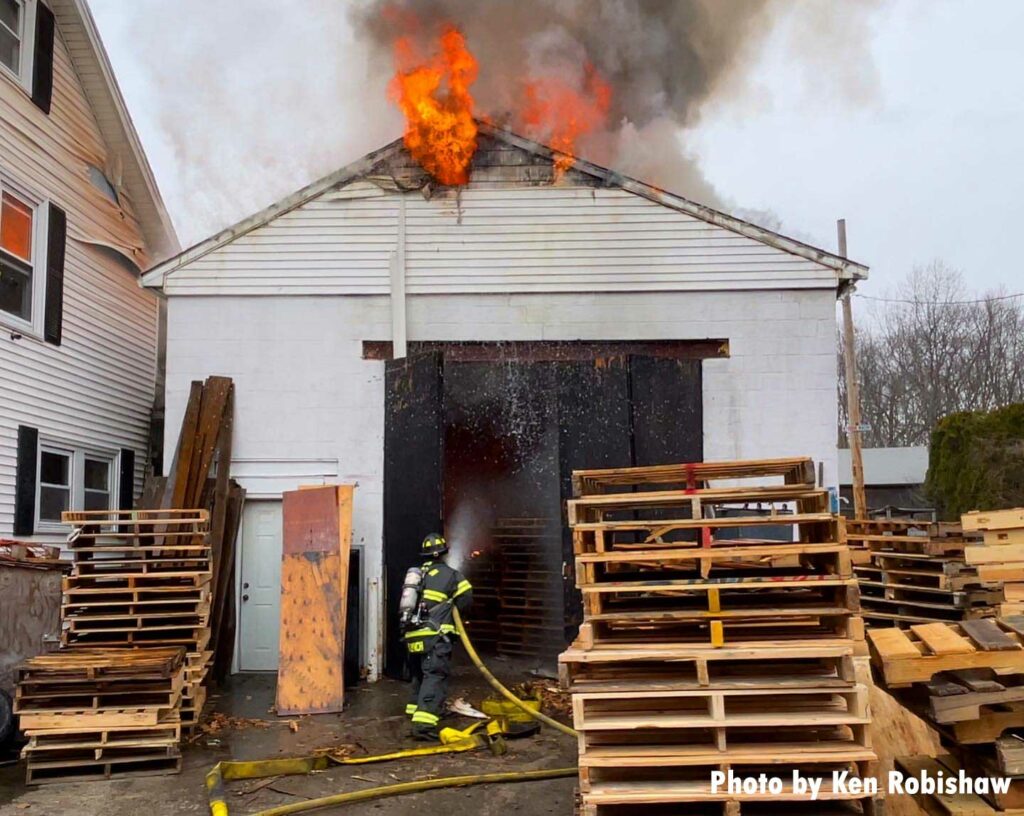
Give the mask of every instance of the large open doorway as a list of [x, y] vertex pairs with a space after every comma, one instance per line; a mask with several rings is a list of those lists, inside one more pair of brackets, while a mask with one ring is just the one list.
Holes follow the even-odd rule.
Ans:
[[386, 673], [398, 676], [403, 672], [404, 652], [396, 627], [397, 602], [404, 570], [416, 562], [419, 541], [426, 532], [442, 528], [450, 543], [452, 564], [463, 570], [474, 585], [475, 599], [469, 624], [475, 644], [484, 652], [545, 663], [553, 660], [575, 633], [579, 612], [574, 583], [571, 539], [565, 526], [564, 501], [571, 493], [572, 469], [702, 460], [701, 358], [720, 354], [721, 344], [617, 344], [515, 343], [507, 344], [443, 344], [415, 349], [407, 358], [386, 363], [385, 479]]

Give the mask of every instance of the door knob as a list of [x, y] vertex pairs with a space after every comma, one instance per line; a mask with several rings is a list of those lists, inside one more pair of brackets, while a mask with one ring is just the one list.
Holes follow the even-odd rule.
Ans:
[[249, 595], [247, 594], [243, 594], [242, 596], [242, 600], [243, 602], [247, 602], [249, 599]]
[[248, 589], [250, 586], [251, 585], [247, 582], [246, 582], [244, 583], [243, 584], [243, 589]]

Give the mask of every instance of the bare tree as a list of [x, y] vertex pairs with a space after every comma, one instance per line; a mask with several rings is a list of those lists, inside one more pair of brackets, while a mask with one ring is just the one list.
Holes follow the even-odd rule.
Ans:
[[[926, 444], [937, 421], [952, 412], [995, 409], [1024, 399], [1024, 298], [1008, 298], [1000, 291], [975, 299], [967, 290], [960, 273], [938, 261], [913, 271], [880, 307], [858, 316], [860, 325], [855, 336], [863, 421], [871, 428], [863, 433], [864, 446], [876, 447]], [[840, 415], [839, 444], [846, 445], [847, 409], [843, 361], [840, 342], [839, 367]]]

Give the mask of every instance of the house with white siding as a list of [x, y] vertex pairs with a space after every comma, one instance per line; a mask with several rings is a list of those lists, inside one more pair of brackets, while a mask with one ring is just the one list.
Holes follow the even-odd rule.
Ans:
[[440, 187], [420, 169], [399, 140], [147, 271], [142, 285], [162, 291], [168, 301], [165, 450], [173, 450], [191, 381], [216, 373], [234, 378], [236, 399], [232, 474], [248, 491], [240, 544], [237, 669], [270, 670], [276, 668], [282, 492], [315, 483], [355, 482], [354, 544], [361, 576], [359, 654], [370, 673], [401, 670], [402, 650], [394, 626], [398, 589], [424, 533], [444, 528], [455, 558], [478, 587], [477, 635], [500, 653], [530, 655], [487, 628], [495, 593], [485, 563], [512, 539], [536, 541], [526, 582], [538, 587], [523, 608], [556, 607], [551, 622], [535, 616], [530, 640], [562, 642], [562, 618], [573, 616], [571, 543], [563, 526], [563, 508], [572, 468], [799, 455], [815, 456], [825, 485], [837, 486], [835, 314], [836, 293], [867, 274], [867, 267], [580, 160], [560, 178], [553, 170], [551, 149], [483, 123], [468, 185]]
[[0, 538], [61, 540], [68, 532], [60, 524], [61, 510], [131, 506], [149, 458], [151, 415], [158, 392], [159, 297], [138, 285], [139, 272], [178, 249], [176, 238], [85, 0], [0, 0], [0, 391]]

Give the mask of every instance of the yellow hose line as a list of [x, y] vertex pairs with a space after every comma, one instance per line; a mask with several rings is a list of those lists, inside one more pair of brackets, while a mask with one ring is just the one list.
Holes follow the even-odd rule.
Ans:
[[457, 629], [466, 650], [471, 660], [488, 682], [496, 691], [531, 717], [567, 735], [574, 737], [578, 736], [578, 732], [566, 725], [538, 711], [532, 710], [503, 685], [490, 671], [484, 664], [475, 649], [466, 631], [460, 614], [457, 608], [453, 605], [452, 609]]
[[513, 772], [460, 776], [409, 782], [333, 795], [276, 807], [258, 812], [252, 816], [284, 816], [326, 807], [342, 805], [430, 790], [453, 787], [463, 787], [482, 784], [522, 782], [561, 778], [574, 776], [579, 772], [576, 767], [545, 770]]

